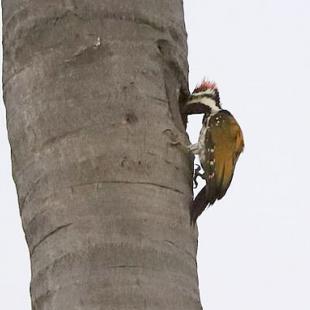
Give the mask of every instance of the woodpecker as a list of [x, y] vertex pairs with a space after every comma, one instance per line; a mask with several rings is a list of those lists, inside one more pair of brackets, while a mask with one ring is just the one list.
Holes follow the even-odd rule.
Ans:
[[191, 223], [194, 225], [198, 217], [205, 209], [224, 196], [232, 180], [236, 163], [244, 147], [243, 135], [240, 126], [229, 111], [222, 109], [220, 101], [219, 91], [215, 83], [203, 80], [201, 84], [193, 91], [188, 100], [185, 107], [187, 114], [204, 113], [200, 135], [197, 143], [190, 145], [189, 149], [195, 154], [199, 156], [200, 163], [204, 171], [203, 175], [199, 173], [200, 168], [195, 170], [194, 181], [197, 185], [196, 177], [201, 176], [207, 183], [195, 198], [191, 207]]

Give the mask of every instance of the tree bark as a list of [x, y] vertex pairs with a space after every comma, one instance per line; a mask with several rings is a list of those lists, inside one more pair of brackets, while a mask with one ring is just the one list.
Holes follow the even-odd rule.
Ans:
[[17, 187], [21, 217], [31, 258], [31, 288], [32, 308], [36, 310], [89, 309], [167, 309], [190, 310], [201, 309], [196, 268], [197, 230], [190, 227], [189, 206], [192, 196], [192, 157], [170, 141], [177, 139], [187, 143], [187, 138], [180, 112], [182, 97], [187, 92], [187, 49], [182, 0], [88, 0], [2, 0], [3, 12], [4, 65], [3, 83], [9, 138], [12, 151], [13, 176]]

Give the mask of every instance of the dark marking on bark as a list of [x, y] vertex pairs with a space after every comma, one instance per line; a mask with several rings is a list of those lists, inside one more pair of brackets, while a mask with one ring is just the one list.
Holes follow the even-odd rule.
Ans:
[[95, 182], [85, 183], [73, 185], [70, 187], [80, 187], [93, 185], [97, 186], [99, 184], [122, 184], [141, 185], [154, 186], [159, 188], [175, 192], [180, 194], [184, 194], [184, 192], [175, 188], [168, 186], [160, 184], [150, 182], [146, 182], [140, 181], [142, 182], [123, 181], [102, 181], [100, 182]]
[[88, 21], [83, 16], [79, 15], [76, 11], [71, 10], [67, 10], [62, 14], [53, 18], [53, 21], [52, 21], [55, 26], [59, 23], [61, 22], [67, 18], [71, 16], [73, 16], [83, 21]]
[[6, 88], [9, 82], [15, 77], [16, 77], [26, 69], [29, 67], [27, 66], [25, 66], [23, 67], [18, 70], [14, 71], [15, 72], [7, 77], [9, 78], [4, 79], [3, 77], [3, 92], [5, 98], [6, 95]]
[[65, 224], [58, 227], [46, 235], [34, 245], [30, 251], [30, 256], [32, 256], [34, 252], [37, 248], [41, 244], [48, 238], [54, 234], [60, 231], [61, 230], [66, 228], [72, 225], [74, 223], [67, 223], [69, 224]]
[[160, 25], [146, 17], [141, 15], [142, 16], [136, 16], [124, 13], [123, 14], [119, 14], [114, 12], [104, 12], [100, 15], [104, 17], [102, 18], [109, 19], [117, 20], [119, 21], [132, 22], [150, 27], [156, 30], [161, 32], [164, 31], [164, 27]]
[[179, 33], [178, 33], [174, 27], [169, 27], [169, 33], [174, 41], [177, 42], [183, 41], [182, 40]]
[[109, 266], [104, 267], [108, 269], [113, 268], [111, 269], [116, 268], [143, 268], [142, 266], [134, 265], [113, 265]]
[[33, 182], [30, 187], [30, 188], [23, 197], [19, 197], [19, 202], [20, 210], [21, 214], [23, 210], [26, 203], [26, 202], [30, 201], [31, 198], [33, 194], [36, 190], [37, 185], [40, 183], [41, 179], [42, 178], [39, 178]]
[[167, 243], [176, 248], [181, 252], [185, 253], [187, 255], [196, 262], [196, 256], [194, 256], [188, 251], [178, 246], [176, 243], [169, 240], [164, 240], [165, 243]]
[[129, 124], [133, 124], [137, 122], [138, 120], [138, 119], [135, 113], [133, 112], [129, 112], [127, 113], [126, 113], [125, 117], [125, 121]]
[[120, 167], [124, 167], [127, 161], [127, 156], [126, 157], [125, 155], [121, 161], [120, 165], [122, 166]]
[[172, 165], [174, 163], [172, 161], [165, 159], [164, 158], [165, 163], [169, 164], [167, 165]]
[[72, 57], [65, 60], [66, 65], [67, 64], [71, 64], [75, 65], [77, 64], [84, 65], [88, 65], [92, 63], [97, 61], [99, 59], [103, 60], [102, 59], [106, 57], [110, 57], [113, 56], [113, 53], [109, 45], [110, 44], [102, 44], [101, 39], [99, 36], [98, 37], [94, 39], [93, 43], [87, 46], [83, 46], [78, 49], [72, 56]]
[[[44, 20], [45, 25], [46, 24], [50, 23], [53, 25], [55, 25], [63, 20], [72, 16], [74, 16], [79, 19], [85, 21], [87, 21], [84, 17], [78, 14], [76, 10], [73, 10], [67, 9], [59, 13], [59, 15], [49, 16], [45, 18], [39, 19], [40, 20]], [[28, 11], [32, 9], [28, 6], [18, 11], [15, 14], [10, 17], [8, 21], [4, 23], [4, 28], [13, 27], [17, 24], [19, 24], [21, 20], [22, 21], [27, 18], [28, 14]]]
[[[47, 300], [51, 299], [55, 294], [58, 291], [56, 290], [51, 290], [47, 289], [44, 293], [35, 298], [32, 299], [32, 310], [38, 310], [42, 309], [45, 304], [46, 304]], [[32, 288], [29, 289], [32, 291]]]

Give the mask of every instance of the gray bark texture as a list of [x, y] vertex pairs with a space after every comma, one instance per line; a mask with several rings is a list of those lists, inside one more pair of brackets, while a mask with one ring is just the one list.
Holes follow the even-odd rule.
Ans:
[[201, 309], [196, 266], [197, 229], [190, 226], [189, 207], [192, 197], [192, 157], [171, 141], [188, 142], [180, 111], [183, 97], [187, 90], [187, 49], [182, 0], [176, 0], [2, 0], [3, 12], [3, 34], [4, 54], [3, 83], [9, 138], [12, 151], [13, 176], [17, 187], [21, 217], [31, 258], [31, 287], [32, 309], [39, 310], [96, 309], [165, 309], [192, 310]]

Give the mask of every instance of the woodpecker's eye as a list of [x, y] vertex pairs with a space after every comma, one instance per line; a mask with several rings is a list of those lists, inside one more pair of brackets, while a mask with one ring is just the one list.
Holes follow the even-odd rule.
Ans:
[[205, 111], [206, 109], [205, 113], [207, 114], [210, 114], [211, 112], [211, 108], [209, 106], [205, 106]]

